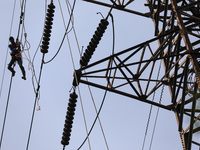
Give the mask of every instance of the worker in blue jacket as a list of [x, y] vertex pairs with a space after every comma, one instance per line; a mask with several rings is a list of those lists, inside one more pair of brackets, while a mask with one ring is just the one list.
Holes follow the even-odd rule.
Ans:
[[13, 37], [11, 36], [9, 39], [9, 40], [11, 44], [8, 45], [8, 47], [9, 47], [11, 51], [10, 53], [12, 58], [11, 59], [10, 63], [8, 65], [8, 69], [12, 72], [12, 76], [15, 76], [15, 71], [12, 66], [13, 66], [13, 64], [17, 61], [18, 64], [22, 72], [22, 79], [26, 80], [26, 77], [25, 70], [22, 64], [22, 57], [20, 51], [21, 51], [20, 46], [21, 45], [17, 42], [16, 44]]

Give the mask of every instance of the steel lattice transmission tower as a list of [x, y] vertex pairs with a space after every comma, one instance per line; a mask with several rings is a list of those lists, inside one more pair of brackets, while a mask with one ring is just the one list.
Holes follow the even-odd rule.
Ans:
[[[200, 109], [196, 109], [196, 102], [200, 95], [197, 90], [200, 88], [200, 69], [198, 60], [200, 56], [199, 51], [200, 37], [199, 33], [200, 29], [200, 0], [147, 0], [145, 6], [149, 8], [149, 12], [139, 12], [126, 8], [135, 0], [110, 0], [105, 3], [99, 0], [83, 0], [85, 1], [108, 7], [148, 18], [151, 18], [155, 26], [155, 37], [142, 43], [120, 51], [102, 59], [92, 63], [88, 63], [91, 57], [87, 55], [92, 55], [94, 51], [91, 50], [91, 45], [86, 49], [87, 51], [81, 60], [83, 65], [76, 71], [74, 80], [80, 84], [86, 84], [98, 88], [122, 95], [174, 112], [177, 119], [178, 129], [181, 138], [182, 144], [184, 150], [190, 150], [193, 144], [200, 146], [199, 140], [194, 142], [193, 135], [200, 130], [200, 127], [195, 127], [194, 123], [200, 119]], [[166, 105], [150, 100], [149, 98], [156, 90], [160, 89], [163, 85], [168, 86], [171, 97]], [[159, 77], [155, 78], [153, 75], [158, 69], [158, 62], [162, 61], [165, 71], [160, 73]], [[190, 122], [186, 124], [182, 119], [186, 116], [190, 118]], [[158, 46], [156, 48], [151, 45], [156, 42], [158, 42]], [[188, 108], [187, 105], [192, 105], [192, 108]], [[90, 41], [94, 44], [95, 41]], [[101, 39], [97, 39], [98, 42]], [[131, 90], [127, 90], [128, 87]]]

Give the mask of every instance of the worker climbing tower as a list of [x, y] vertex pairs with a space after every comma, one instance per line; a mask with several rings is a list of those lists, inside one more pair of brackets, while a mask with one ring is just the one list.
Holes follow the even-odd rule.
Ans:
[[[193, 125], [200, 119], [200, 111], [196, 106], [196, 102], [199, 97], [198, 89], [200, 88], [200, 71], [199, 60], [200, 56], [199, 51], [200, 37], [199, 33], [200, 29], [200, 1], [196, 0], [147, 0], [143, 5], [148, 8], [149, 12], [139, 12], [132, 9], [128, 6], [136, 2], [133, 0], [112, 0], [104, 2], [97, 0], [84, 0], [84, 1], [125, 12], [142, 17], [146, 19], [151, 19], [155, 26], [154, 35], [152, 38], [141, 43], [119, 51], [99, 60], [90, 61], [96, 47], [91, 45], [97, 45], [103, 35], [98, 33], [99, 29], [95, 32], [94, 36], [80, 60], [80, 67], [74, 74], [74, 78], [73, 85], [76, 86], [80, 84], [84, 84], [125, 96], [160, 108], [174, 112], [177, 122], [178, 128], [177, 130], [180, 134], [180, 139], [182, 143], [183, 150], [191, 150], [193, 145], [200, 146], [200, 142], [194, 140], [193, 135], [198, 132], [199, 132], [200, 128]], [[169, 87], [169, 94], [171, 98], [167, 100], [167, 104], [162, 104], [161, 102], [153, 101], [150, 98], [155, 92], [165, 86]], [[104, 31], [108, 25], [108, 21], [103, 18], [98, 26]], [[161, 59], [164, 71], [160, 71], [158, 65]], [[185, 123], [184, 119], [185, 117], [189, 117], [190, 121]], [[156, 48], [154, 42], [158, 43]], [[159, 75], [155, 76], [159, 71]]]

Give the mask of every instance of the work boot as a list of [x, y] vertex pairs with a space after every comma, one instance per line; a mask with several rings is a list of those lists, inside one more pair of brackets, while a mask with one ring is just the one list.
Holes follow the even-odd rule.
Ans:
[[26, 77], [24, 76], [22, 76], [22, 79], [26, 80]]
[[12, 77], [16, 76], [15, 75], [15, 71], [12, 71]]

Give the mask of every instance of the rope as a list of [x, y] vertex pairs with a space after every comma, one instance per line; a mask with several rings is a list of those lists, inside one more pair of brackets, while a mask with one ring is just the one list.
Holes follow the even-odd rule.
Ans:
[[40, 86], [40, 82], [42, 71], [44, 59], [45, 54], [43, 54], [42, 59], [40, 70], [38, 82], [36, 96], [35, 95], [35, 100], [33, 110], [31, 122], [29, 132], [27, 144], [26, 150], [28, 150], [29, 146], [30, 139], [33, 123], [34, 117], [36, 104], [38, 97], [39, 90]]
[[[148, 118], [147, 124], [145, 132], [145, 134], [143, 142], [142, 150], [144, 150], [144, 147], [146, 140], [148, 130], [151, 117], [153, 105], [151, 105]], [[161, 66], [161, 60], [160, 62], [159, 69], [158, 70], [156, 83], [156, 85], [160, 74]], [[152, 101], [154, 101], [156, 92], [154, 90]]]
[[4, 131], [6, 119], [8, 107], [10, 95], [12, 83], [12, 74], [11, 76], [10, 83], [9, 90], [8, 94], [6, 107], [4, 117], [3, 125], [1, 134], [0, 145], [0, 150], [1, 148], [3, 137]]

